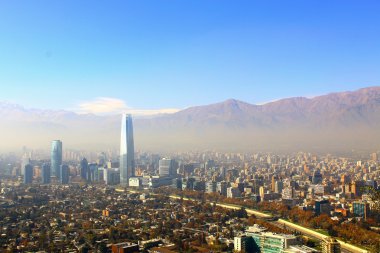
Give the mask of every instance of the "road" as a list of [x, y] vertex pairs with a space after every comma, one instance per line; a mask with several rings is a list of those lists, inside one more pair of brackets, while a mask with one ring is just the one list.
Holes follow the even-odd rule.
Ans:
[[[327, 236], [313, 230], [293, 223], [282, 219], [280, 219], [275, 223], [279, 224], [284, 225], [291, 228], [296, 231], [304, 235], [321, 240], [325, 239]], [[353, 253], [369, 253], [368, 251], [351, 244], [343, 242], [342, 240], [337, 240], [341, 245], [342, 252]], [[273, 216], [250, 208], [245, 208], [248, 214], [253, 214], [257, 217], [262, 218], [270, 218]], [[215, 203], [216, 205], [224, 208], [237, 210], [243, 207], [239, 206], [225, 203]], [[175, 195], [169, 195], [167, 196], [173, 199], [181, 199], [186, 200], [195, 201], [199, 202], [199, 200]], [[139, 193], [139, 191], [131, 191], [129, 192]], [[157, 193], [153, 195], [158, 195]]]

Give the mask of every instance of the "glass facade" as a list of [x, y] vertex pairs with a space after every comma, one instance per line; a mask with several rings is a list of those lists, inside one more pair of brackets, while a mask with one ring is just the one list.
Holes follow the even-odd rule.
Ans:
[[33, 175], [33, 168], [30, 164], [26, 164], [28, 165], [25, 165], [24, 170], [24, 184], [30, 184], [32, 183]]
[[47, 164], [43, 164], [42, 167], [42, 174], [41, 172], [42, 180], [42, 184], [48, 184], [52, 181], [50, 179], [51, 173], [51, 169], [49, 165]]
[[129, 185], [129, 178], [134, 176], [135, 174], [134, 148], [133, 129], [132, 118], [130, 114], [123, 114], [122, 117], [121, 131], [120, 154], [120, 183], [124, 185]]
[[265, 233], [253, 233], [247, 232], [246, 235], [252, 237], [254, 244], [254, 248], [257, 250], [254, 252], [269, 253], [282, 253], [286, 251], [284, 250], [290, 246], [290, 245], [295, 244], [296, 244], [296, 237], [294, 236], [283, 235], [263, 232]]
[[59, 140], [54, 140], [53, 142], [52, 140], [51, 157], [51, 169], [52, 175], [58, 177], [56, 178], [60, 178], [60, 167], [62, 164], [62, 142]]
[[165, 158], [159, 161], [159, 175], [162, 176], [173, 176], [177, 173], [173, 170], [175, 169], [174, 163], [174, 160]]
[[66, 165], [61, 165], [60, 168], [61, 176], [60, 174], [60, 179], [62, 184], [68, 184], [69, 182], [69, 167]]

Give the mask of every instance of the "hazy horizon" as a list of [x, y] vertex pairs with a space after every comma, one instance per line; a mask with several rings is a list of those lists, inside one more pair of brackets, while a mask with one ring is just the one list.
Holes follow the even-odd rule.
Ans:
[[[159, 151], [165, 152], [194, 150], [245, 151], [285, 151], [290, 152], [304, 150], [319, 152], [347, 152], [351, 150], [380, 150], [379, 142], [380, 136], [377, 130], [380, 124], [379, 112], [380, 108], [380, 87], [371, 87], [349, 92], [333, 93], [308, 99], [299, 97], [283, 99], [262, 105], [253, 105], [237, 100], [228, 100], [213, 104], [195, 106], [170, 114], [162, 114], [150, 117], [134, 117], [136, 148], [142, 150]], [[64, 140], [64, 146], [70, 149], [93, 150], [117, 149], [119, 144], [120, 126], [121, 115], [107, 115], [79, 114], [66, 111], [59, 111], [28, 109], [14, 105], [0, 104], [0, 115], [3, 120], [0, 130], [0, 136], [3, 141], [0, 145], [1, 150], [18, 150], [23, 146], [34, 148], [48, 149], [50, 141], [54, 139]]]

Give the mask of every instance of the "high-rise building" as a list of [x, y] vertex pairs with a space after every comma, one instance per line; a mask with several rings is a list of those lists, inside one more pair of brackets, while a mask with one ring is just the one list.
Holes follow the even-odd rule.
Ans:
[[371, 156], [371, 160], [377, 162], [378, 160], [378, 156], [376, 152], [374, 153], [372, 153]]
[[271, 188], [272, 192], [275, 192], [276, 183], [277, 179], [278, 179], [276, 175], [272, 175], [271, 182]]
[[63, 184], [68, 184], [69, 182], [69, 169], [68, 165], [61, 165], [60, 168], [61, 175], [60, 176], [60, 182]]
[[223, 181], [221, 182], [217, 182], [217, 191], [220, 195], [225, 196], [227, 196], [227, 189], [228, 187], [227, 182]]
[[315, 212], [318, 216], [319, 215], [323, 213], [329, 214], [331, 210], [331, 206], [329, 200], [316, 200], [315, 203]]
[[54, 140], [53, 142], [52, 140], [51, 155], [51, 169], [52, 175], [58, 177], [56, 178], [60, 178], [60, 167], [62, 164], [62, 142], [59, 140]]
[[81, 178], [87, 180], [88, 178], [87, 179], [88, 167], [88, 162], [86, 158], [83, 158], [80, 163], [80, 174]]
[[265, 189], [262, 185], [259, 189], [259, 194], [262, 201], [264, 200], [265, 190]]
[[120, 183], [120, 171], [118, 169], [112, 168], [107, 168], [105, 169], [104, 170], [104, 180], [106, 185], [116, 185]]
[[135, 167], [134, 152], [134, 148], [133, 129], [132, 118], [130, 114], [123, 114], [122, 117], [121, 131], [120, 154], [120, 183], [124, 185], [128, 185], [130, 177], [135, 177]]
[[175, 161], [172, 159], [164, 158], [159, 161], [159, 175], [161, 176], [165, 176], [174, 177], [176, 174]]
[[365, 189], [365, 182], [362, 180], [357, 180], [359, 181], [354, 181], [351, 187], [351, 191], [353, 192], [356, 197], [360, 197], [362, 196]]
[[322, 253], [340, 253], [341, 251], [340, 243], [335, 239], [331, 237], [328, 237], [324, 239], [321, 244], [322, 246]]
[[23, 170], [24, 170], [24, 184], [30, 184], [32, 183], [33, 175], [33, 168], [30, 164], [26, 164]]
[[43, 164], [42, 167], [41, 180], [42, 184], [49, 184], [51, 181], [51, 177], [50, 179], [51, 173], [51, 169], [49, 165], [50, 164]]
[[22, 158], [21, 165], [21, 171], [20, 169], [21, 175], [24, 175], [24, 170], [26, 165], [30, 164], [31, 162], [30, 158], [25, 154], [24, 155]]
[[207, 181], [206, 184], [206, 192], [208, 193], [212, 193], [216, 192], [217, 187], [217, 183], [212, 181]]
[[314, 171], [312, 178], [312, 183], [315, 184], [321, 184], [323, 180], [323, 177], [319, 170], [315, 170], [317, 171]]
[[237, 252], [247, 253], [252, 252], [256, 252], [253, 250], [257, 247], [255, 242], [251, 236], [241, 235], [243, 236], [240, 236], [234, 237], [234, 250]]
[[273, 192], [278, 193], [280, 193], [281, 194], [284, 187], [283, 182], [281, 181], [276, 181], [275, 184], [275, 191]]
[[370, 208], [369, 203], [364, 202], [360, 201], [355, 201], [357, 202], [353, 202], [353, 214], [358, 217], [363, 217], [361, 218], [367, 219], [367, 216], [368, 218]]
[[88, 174], [87, 180], [91, 182], [99, 181], [98, 180], [98, 165], [96, 163], [92, 163], [88, 165], [88, 171], [87, 176]]

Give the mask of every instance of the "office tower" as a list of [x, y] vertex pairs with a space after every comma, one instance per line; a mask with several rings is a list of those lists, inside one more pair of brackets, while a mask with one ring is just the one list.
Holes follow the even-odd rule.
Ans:
[[281, 195], [283, 188], [284, 188], [283, 183], [282, 181], [276, 181], [275, 184], [275, 193], [280, 193]]
[[51, 169], [52, 175], [57, 177], [58, 179], [60, 176], [60, 167], [62, 164], [62, 142], [59, 140], [54, 140], [53, 142], [52, 140], [51, 155]]
[[87, 180], [88, 166], [88, 160], [87, 162], [86, 158], [83, 158], [80, 163], [80, 174], [81, 178]]
[[354, 181], [352, 185], [351, 186], [351, 192], [354, 193], [355, 197], [360, 197], [362, 196], [365, 189], [364, 190], [365, 186], [365, 182], [362, 180], [358, 180], [360, 181]]
[[135, 170], [134, 151], [133, 128], [132, 122], [132, 118], [130, 114], [123, 114], [122, 117], [121, 131], [120, 154], [120, 183], [127, 186], [129, 182], [129, 178], [135, 176]]
[[172, 159], [164, 158], [159, 161], [159, 175], [165, 177], [163, 176], [167, 176], [172, 177], [176, 175], [175, 166], [175, 161]]
[[183, 166], [184, 168], [183, 167], [184, 171], [184, 176], [188, 177], [189, 176], [193, 174], [194, 170], [195, 169], [193, 164], [186, 164]]
[[98, 165], [96, 163], [92, 163], [88, 165], [88, 175], [87, 180], [91, 182], [98, 181]]
[[316, 200], [315, 203], [315, 211], [316, 215], [319, 215], [323, 213], [329, 214], [331, 210], [331, 206], [329, 201], [327, 200]]
[[271, 182], [271, 188], [272, 192], [275, 192], [275, 188], [276, 184], [275, 183], [277, 179], [278, 179], [276, 175], [272, 175]]
[[370, 208], [369, 203], [364, 202], [360, 201], [356, 201], [358, 202], [353, 202], [353, 213], [355, 217], [361, 217], [365, 219], [366, 220], [369, 214], [369, 212]]
[[227, 196], [227, 189], [228, 187], [227, 182], [223, 181], [221, 182], [217, 182], [217, 191], [220, 195], [225, 196]]
[[225, 179], [227, 171], [227, 168], [225, 167], [221, 167], [220, 169], [220, 173], [223, 180]]
[[24, 154], [24, 155], [21, 162], [21, 175], [24, 175], [24, 170], [26, 165], [30, 164], [31, 162], [30, 158]]
[[262, 185], [259, 189], [259, 194], [262, 202], [264, 200], [265, 190], [265, 189]]
[[312, 179], [312, 183], [315, 184], [321, 184], [323, 180], [322, 174], [321, 174], [319, 170], [316, 170], [313, 175]]
[[257, 248], [257, 247], [255, 242], [251, 236], [241, 235], [243, 236], [234, 237], [234, 251], [239, 252], [256, 252], [253, 250]]
[[108, 168], [104, 169], [104, 180], [107, 186], [108, 185], [116, 185], [120, 183], [120, 171], [118, 169], [112, 168]]
[[51, 181], [50, 177], [51, 175], [51, 169], [49, 165], [47, 164], [43, 164], [42, 167], [41, 180], [42, 178], [42, 184], [49, 184]]
[[322, 253], [340, 253], [341, 251], [340, 243], [335, 239], [331, 237], [328, 237], [324, 239], [321, 244], [322, 246]]
[[212, 181], [207, 181], [206, 184], [206, 192], [208, 193], [212, 193], [216, 192], [217, 188], [217, 183]]
[[61, 165], [60, 168], [61, 175], [60, 176], [60, 182], [63, 184], [68, 184], [69, 182], [69, 167], [66, 165]]
[[33, 168], [30, 164], [26, 164], [28, 165], [25, 165], [24, 170], [24, 184], [30, 184], [32, 183], [33, 173]]

